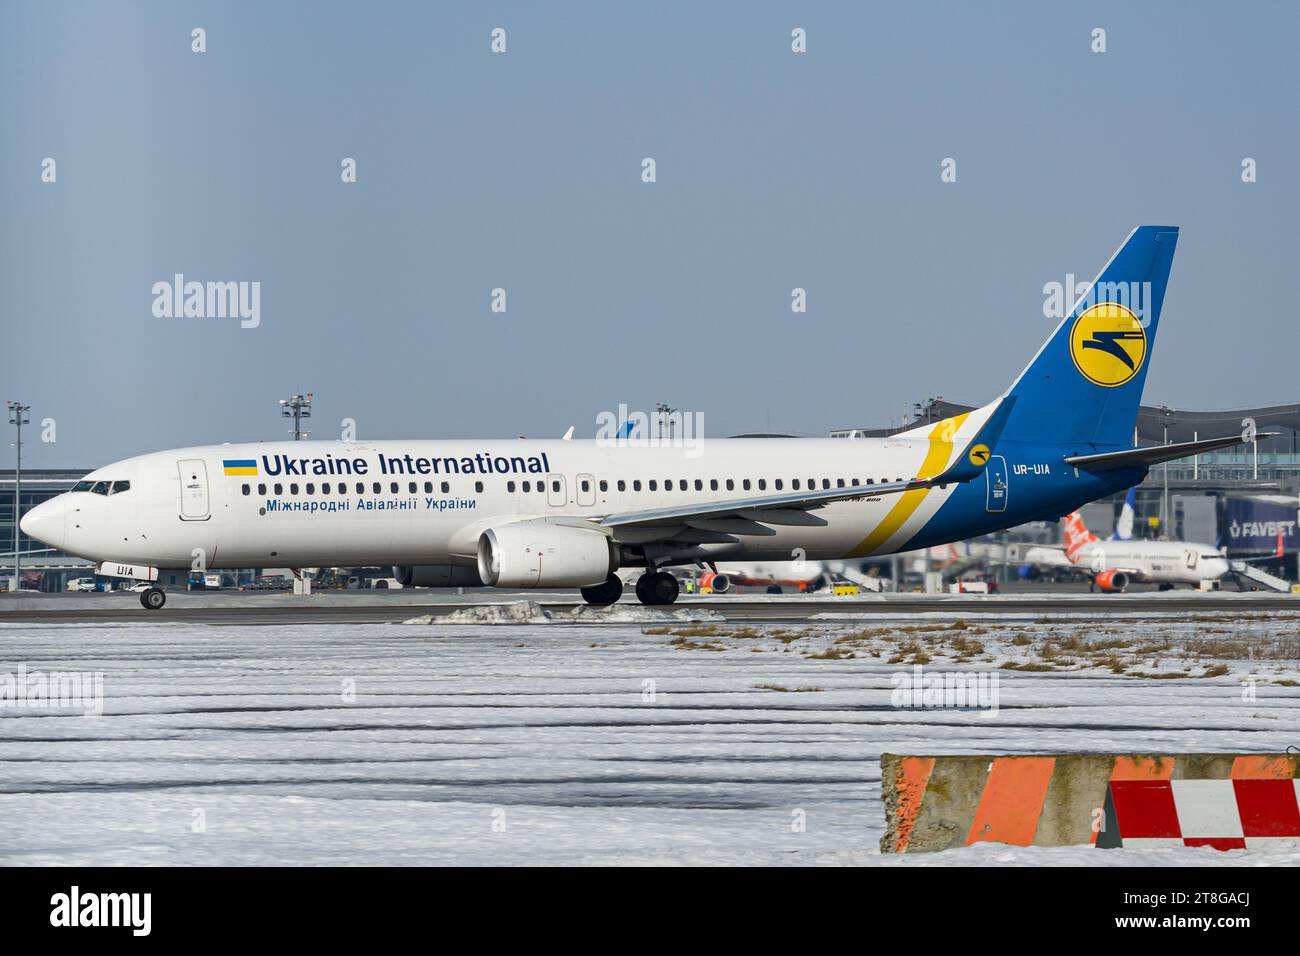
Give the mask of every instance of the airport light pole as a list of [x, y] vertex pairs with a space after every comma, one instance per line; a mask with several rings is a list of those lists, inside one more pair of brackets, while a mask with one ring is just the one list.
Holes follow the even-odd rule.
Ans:
[[294, 419], [292, 433], [296, 442], [311, 433], [303, 432], [301, 428], [301, 419], [311, 417], [312, 392], [305, 395], [295, 394], [289, 399], [279, 401], [282, 417]]
[[[1169, 462], [1165, 461], [1163, 465], [1162, 518], [1162, 529], [1165, 540], [1171, 540], [1170, 529], [1168, 474]], [[1163, 428], [1163, 443], [1168, 446], [1168, 430], [1173, 410], [1166, 406], [1160, 406]]]
[[675, 432], [675, 424], [670, 416], [679, 410], [660, 401], [657, 405], [657, 412], [659, 416], [660, 425], [659, 432], [659, 437], [662, 438], [664, 421], [667, 420], [669, 431], [669, 440], [671, 445]]
[[16, 594], [20, 589], [21, 582], [20, 569], [20, 532], [19, 523], [20, 519], [22, 462], [21, 455], [22, 440], [21, 435], [22, 425], [30, 422], [27, 416], [31, 406], [15, 401], [7, 401], [6, 404], [10, 414], [9, 423], [16, 426], [16, 464], [13, 521], [13, 543], [14, 559], [13, 590]]

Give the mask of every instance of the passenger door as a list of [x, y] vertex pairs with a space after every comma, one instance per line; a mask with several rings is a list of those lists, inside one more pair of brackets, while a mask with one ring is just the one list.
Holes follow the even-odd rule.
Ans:
[[190, 459], [178, 461], [178, 472], [180, 481], [181, 503], [181, 511], [180, 516], [182, 520], [209, 520], [210, 514], [208, 483], [206, 465], [203, 459]]

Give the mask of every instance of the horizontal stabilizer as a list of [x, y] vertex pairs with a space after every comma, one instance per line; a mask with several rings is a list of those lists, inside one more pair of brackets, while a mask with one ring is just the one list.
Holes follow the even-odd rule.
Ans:
[[[1246, 443], [1252, 440], [1238, 435], [1227, 437], [1130, 449], [1121, 451], [1065, 457], [1065, 462], [1079, 468], [1091, 471], [1103, 471], [1152, 465], [1172, 461], [1202, 453]], [[1272, 437], [1279, 433], [1258, 433], [1255, 439]]]

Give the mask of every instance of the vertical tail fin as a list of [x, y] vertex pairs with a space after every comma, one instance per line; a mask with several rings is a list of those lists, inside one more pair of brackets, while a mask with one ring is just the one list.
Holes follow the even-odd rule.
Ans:
[[1077, 448], [1130, 447], [1143, 387], [1152, 352], [1178, 234], [1177, 226], [1140, 226], [1134, 229], [1006, 394], [1019, 399], [1002, 435], [1005, 439], [1070, 445]]
[[1132, 539], [1135, 513], [1135, 500], [1136, 486], [1128, 490], [1112, 539], [1126, 541]]
[[1065, 554], [1072, 564], [1077, 563], [1080, 555], [1084, 548], [1098, 540], [1086, 527], [1078, 510], [1070, 514], [1063, 520], [1065, 532]]

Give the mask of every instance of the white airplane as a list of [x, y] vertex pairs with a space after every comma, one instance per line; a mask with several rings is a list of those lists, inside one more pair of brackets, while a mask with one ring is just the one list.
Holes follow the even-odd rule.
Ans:
[[877, 590], [882, 586], [881, 579], [860, 572], [855, 562], [829, 561], [786, 560], [788, 561], [715, 563], [714, 569], [702, 574], [698, 580], [699, 586], [711, 588], [714, 593], [726, 593], [735, 586], [764, 587], [774, 593], [790, 587], [801, 592], [807, 591], [827, 579], [838, 577]]
[[1156, 583], [1169, 588], [1180, 583], [1199, 587], [1204, 582], [1218, 581], [1230, 572], [1229, 561], [1212, 545], [1175, 541], [1120, 539], [1100, 540], [1087, 529], [1077, 510], [1065, 518], [1065, 555], [1072, 565], [1092, 572], [1094, 585], [1106, 592], [1123, 592], [1131, 582]]
[[[1072, 511], [1083, 504], [1139, 482], [1156, 463], [1239, 443], [1237, 437], [1134, 450], [1130, 443], [1178, 233], [1176, 227], [1136, 227], [1010, 388], [983, 408], [884, 439], [721, 439], [687, 447], [638, 440], [297, 442], [192, 447], [138, 456], [95, 470], [69, 492], [38, 505], [20, 520], [23, 532], [53, 547], [97, 561], [102, 575], [157, 582], [159, 569], [395, 565], [401, 584], [432, 587], [581, 588], [584, 601], [601, 606], [621, 597], [620, 566], [644, 568], [635, 590], [643, 604], [673, 603], [680, 585], [666, 567], [731, 560], [785, 560], [797, 549], [810, 561], [866, 557], [941, 544]], [[161, 608], [166, 594], [156, 585], [140, 595], [145, 608]]]

